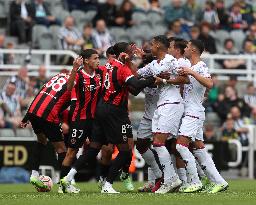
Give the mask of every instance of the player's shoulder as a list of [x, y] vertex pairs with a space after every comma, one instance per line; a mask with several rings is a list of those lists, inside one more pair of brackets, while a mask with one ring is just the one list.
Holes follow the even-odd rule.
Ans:
[[198, 63], [193, 66], [194, 70], [200, 71], [204, 70], [208, 70], [208, 67], [205, 62], [201, 61], [198, 62]]
[[181, 67], [191, 67], [191, 62], [186, 58], [180, 58], [179, 57], [178, 62]]

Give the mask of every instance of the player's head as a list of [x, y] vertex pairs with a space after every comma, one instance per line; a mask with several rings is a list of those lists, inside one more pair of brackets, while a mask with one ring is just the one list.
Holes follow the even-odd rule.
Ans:
[[92, 69], [97, 69], [99, 65], [99, 56], [97, 51], [93, 49], [86, 49], [82, 51], [81, 55], [83, 58], [84, 62], [84, 66], [87, 66]]
[[6, 94], [7, 96], [11, 96], [15, 93], [16, 89], [16, 82], [11, 81], [7, 84], [6, 89]]
[[170, 46], [168, 50], [168, 53], [172, 55], [176, 58], [181, 57], [183, 56], [185, 52], [185, 48], [187, 47], [187, 43], [189, 43], [187, 41], [181, 38], [175, 38], [174, 40], [170, 42]]
[[186, 58], [190, 58], [193, 56], [191, 55], [201, 56], [201, 55], [204, 51], [204, 45], [202, 41], [198, 40], [190, 40], [188, 43], [186, 49], [185, 47], [185, 52], [184, 54]]
[[155, 36], [151, 42], [151, 51], [154, 56], [156, 56], [160, 50], [161, 51], [167, 52], [167, 51], [169, 47], [169, 43], [170, 45], [168, 38], [164, 35], [158, 35], [160, 36]]
[[107, 59], [116, 58], [116, 56], [114, 52], [113, 46], [110, 46], [106, 51], [106, 55]]
[[129, 43], [125, 42], [120, 42], [116, 43], [113, 47], [114, 54], [117, 58], [119, 57], [121, 53], [128, 53], [126, 54], [131, 55], [131, 47]]

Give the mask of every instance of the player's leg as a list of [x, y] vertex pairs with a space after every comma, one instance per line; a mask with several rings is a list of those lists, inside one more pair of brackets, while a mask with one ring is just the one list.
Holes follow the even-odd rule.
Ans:
[[198, 162], [205, 172], [206, 175], [212, 183], [212, 184], [207, 191], [210, 193], [216, 193], [223, 190], [227, 189], [228, 185], [228, 184], [220, 174], [216, 168], [216, 167], [212, 159], [206, 149], [204, 144], [202, 140], [196, 140], [193, 144], [194, 148], [194, 152], [193, 150], [194, 155], [197, 159]]
[[148, 182], [144, 186], [139, 188], [139, 191], [147, 191], [152, 189], [153, 186], [154, 188], [156, 183], [158, 183], [158, 189], [160, 185], [162, 180], [162, 172], [160, 168], [159, 163], [156, 162], [160, 160], [156, 158], [158, 157], [154, 150], [151, 149], [152, 139], [153, 141], [152, 128], [152, 122], [153, 121], [142, 118], [138, 129], [138, 133], [136, 147], [139, 152], [142, 156], [146, 163], [150, 168], [148, 170], [148, 177], [149, 175]]
[[164, 105], [160, 107], [155, 111], [154, 116], [152, 120], [152, 132], [154, 133], [153, 142], [153, 147], [157, 154], [163, 171], [163, 175], [164, 181], [158, 190], [154, 192], [162, 194], [172, 191], [182, 184], [175, 170], [173, 162], [171, 156], [166, 147], [166, 142], [167, 138], [171, 135], [176, 135], [178, 131], [179, 123], [181, 117], [183, 112], [183, 105], [179, 104], [177, 105]]
[[101, 149], [101, 158], [99, 162], [99, 172], [98, 183], [98, 187], [99, 187], [101, 191], [101, 189], [104, 184], [106, 180], [107, 175], [109, 170], [112, 158], [113, 150], [113, 145], [111, 144], [107, 144], [109, 145], [103, 145]]
[[[120, 176], [120, 180], [123, 182], [124, 186], [125, 187], [127, 191], [132, 191], [134, 190], [134, 186], [133, 186], [129, 171], [130, 165], [131, 165], [131, 161], [127, 161], [127, 163], [122, 167], [122, 171]], [[133, 138], [128, 138], [128, 143], [130, 150], [133, 150], [134, 146], [134, 143]]]

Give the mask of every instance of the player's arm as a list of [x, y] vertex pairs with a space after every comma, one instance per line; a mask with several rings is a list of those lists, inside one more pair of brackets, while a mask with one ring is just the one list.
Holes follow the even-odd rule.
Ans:
[[198, 82], [207, 88], [210, 89], [213, 87], [213, 82], [211, 78], [209, 77], [205, 77], [201, 75], [197, 72], [196, 72], [189, 68], [182, 68], [179, 72], [180, 75], [190, 75], [194, 77]]
[[75, 81], [78, 68], [83, 64], [83, 59], [80, 55], [80, 57], [76, 58], [73, 63], [73, 68], [71, 72], [70, 76], [67, 83], [67, 88], [70, 92], [74, 86]]
[[146, 87], [153, 86], [155, 82], [155, 78], [154, 77], [150, 77], [146, 79], [139, 79], [134, 76], [132, 76], [126, 80], [126, 83], [127, 85], [132, 87], [132, 89], [135, 89], [138, 93], [138, 91], [140, 92]]
[[155, 84], [157, 85], [162, 84], [166, 84], [179, 85], [188, 84], [190, 82], [188, 76], [177, 76], [176, 78], [172, 79], [166, 79], [158, 77], [154, 77], [156, 78], [156, 80]]

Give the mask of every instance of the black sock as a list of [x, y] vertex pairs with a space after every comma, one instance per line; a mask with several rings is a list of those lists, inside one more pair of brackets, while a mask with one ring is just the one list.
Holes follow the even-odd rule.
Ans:
[[89, 147], [85, 154], [82, 154], [76, 161], [73, 166], [77, 171], [84, 167], [86, 165], [93, 166], [95, 165], [97, 161], [96, 158], [100, 150], [101, 149], [97, 149]]
[[132, 156], [132, 155], [131, 151], [120, 151], [111, 166], [108, 174], [107, 181], [108, 182], [112, 184], [114, 180], [117, 176], [119, 174], [119, 170], [126, 164], [131, 162]]
[[66, 176], [67, 176], [67, 175], [69, 172], [71, 168], [71, 166], [61, 166], [61, 168], [60, 179], [61, 179]]
[[111, 165], [106, 165], [99, 163], [99, 177], [106, 178], [108, 174], [110, 166]]
[[40, 162], [41, 162], [41, 158], [43, 154], [43, 152], [46, 146], [41, 143], [37, 142], [35, 148], [34, 146], [33, 155], [33, 161], [31, 166], [31, 170], [39, 170]]

